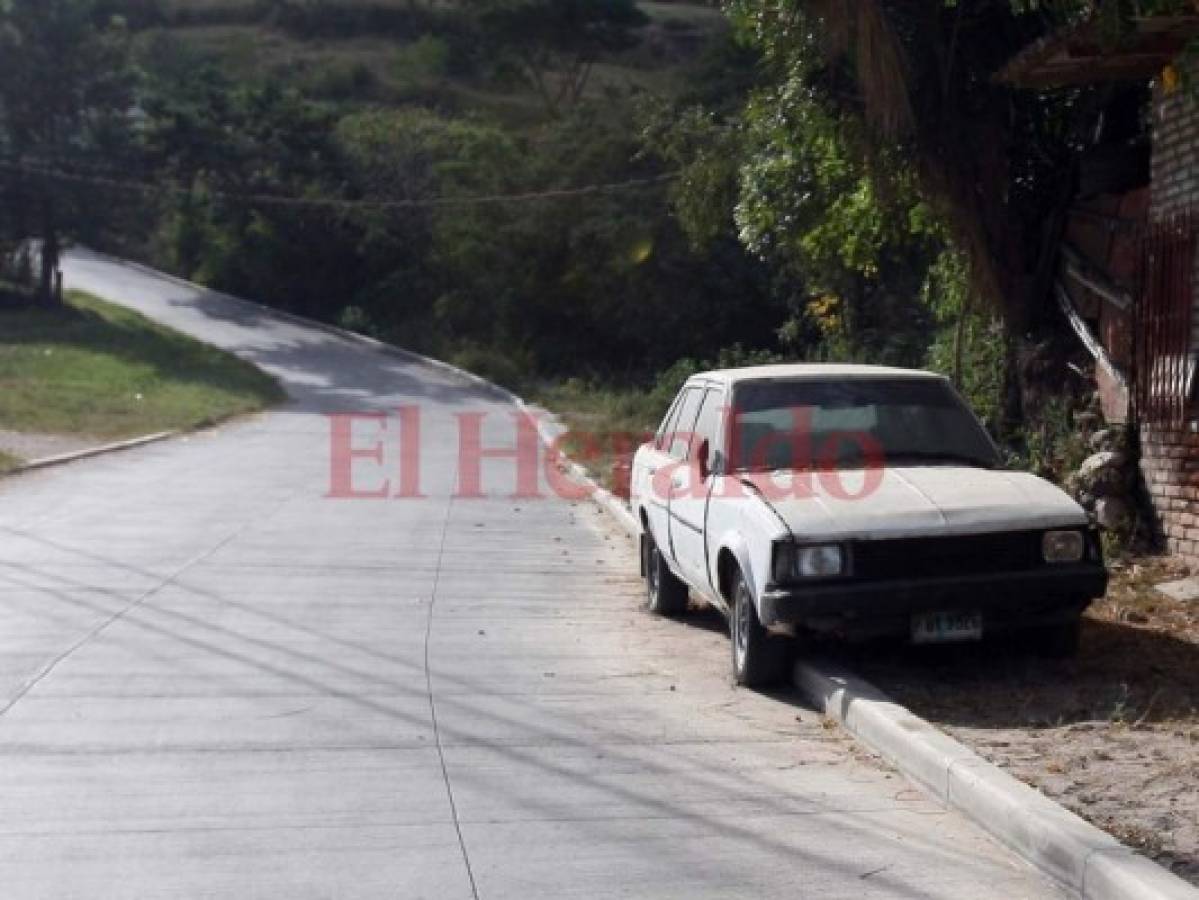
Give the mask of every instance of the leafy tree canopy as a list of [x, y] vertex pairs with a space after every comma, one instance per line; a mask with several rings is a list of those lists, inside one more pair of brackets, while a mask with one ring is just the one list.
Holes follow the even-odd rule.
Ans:
[[648, 19], [634, 0], [472, 0], [488, 37], [515, 55], [551, 113], [558, 114], [564, 108], [578, 103], [588, 82], [592, 67], [600, 56], [627, 49], [636, 43], [635, 30], [647, 24]]

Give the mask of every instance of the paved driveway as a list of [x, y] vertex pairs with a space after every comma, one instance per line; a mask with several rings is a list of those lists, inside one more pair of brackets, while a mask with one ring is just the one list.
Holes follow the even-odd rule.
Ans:
[[[727, 640], [710, 615], [677, 624], [643, 613], [634, 554], [586, 501], [512, 499], [514, 462], [490, 459], [483, 468], [484, 499], [451, 499], [459, 472], [458, 414], [482, 413], [485, 445], [513, 444], [511, 409], [448, 375], [99, 258], [77, 253], [66, 266], [67, 282], [124, 302], [180, 330], [236, 351], [279, 376], [293, 398], [286, 407], [195, 436], [0, 482], [0, 896], [21, 898], [338, 898], [871, 897], [1010, 898], [1054, 895], [1044, 882], [956, 815], [946, 813], [793, 700], [734, 689], [727, 678]], [[330, 412], [388, 412], [404, 405], [421, 409], [420, 499], [330, 499]], [[358, 489], [400, 482], [393, 418], [382, 470], [369, 458], [354, 464]], [[367, 447], [379, 431], [362, 422], [354, 440]]]

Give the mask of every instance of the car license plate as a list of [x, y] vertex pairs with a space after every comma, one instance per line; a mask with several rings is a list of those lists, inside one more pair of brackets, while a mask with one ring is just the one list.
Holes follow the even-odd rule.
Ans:
[[912, 642], [918, 644], [975, 641], [982, 639], [983, 628], [982, 613], [974, 611], [969, 612], [938, 612], [914, 615], [912, 621]]

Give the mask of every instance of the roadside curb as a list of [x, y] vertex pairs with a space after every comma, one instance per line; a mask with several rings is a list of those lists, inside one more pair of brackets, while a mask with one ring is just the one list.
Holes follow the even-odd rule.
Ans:
[[817, 709], [840, 722], [845, 728], [949, 808], [962, 813], [1020, 856], [1085, 900], [1199, 900], [1199, 890], [1010, 775], [888, 697], [872, 685], [836, 664], [801, 662], [794, 667], [793, 683]]
[[26, 462], [6, 473], [10, 476], [68, 464], [76, 461], [137, 448], [177, 437], [184, 432], [175, 430], [152, 434], [124, 441], [107, 444], [69, 453], [52, 456]]
[[[961, 813], [1047, 875], [1084, 900], [1199, 900], [1199, 890], [1013, 777], [892, 700], [875, 687], [835, 664], [800, 662], [793, 671], [793, 684], [816, 708], [840, 722], [851, 733], [948, 807]], [[348, 330], [238, 298], [138, 264], [105, 256], [110, 260], [196, 290], [202, 290], [242, 306], [451, 374], [496, 395], [533, 419], [544, 446], [554, 449], [566, 428], [556, 415], [532, 406], [510, 390], [456, 366]], [[641, 527], [623, 501], [601, 487], [584, 467], [563, 456], [562, 465], [588, 489], [591, 498], [636, 541]]]

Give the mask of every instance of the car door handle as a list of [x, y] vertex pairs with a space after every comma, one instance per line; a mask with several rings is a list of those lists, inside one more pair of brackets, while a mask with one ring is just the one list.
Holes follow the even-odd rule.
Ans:
[[649, 465], [651, 466], [647, 466], [647, 473], [652, 476], [658, 471], [658, 467], [653, 465]]

